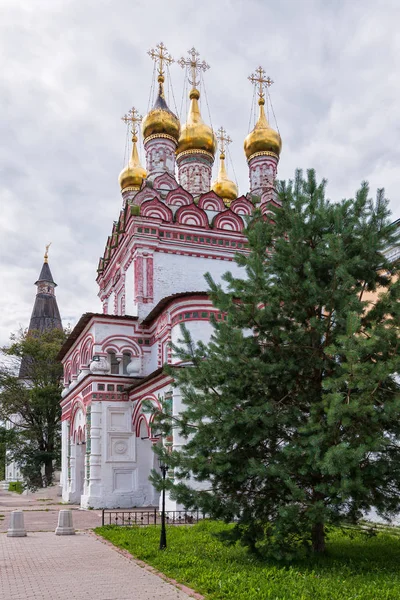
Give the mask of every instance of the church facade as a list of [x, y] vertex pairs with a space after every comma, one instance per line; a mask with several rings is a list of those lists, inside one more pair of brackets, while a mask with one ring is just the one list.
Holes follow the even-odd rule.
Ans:
[[[161, 439], [152, 424], [152, 412], [147, 409], [149, 401], [156, 409], [162, 400], [169, 400], [174, 415], [181, 411], [181, 397], [170, 376], [163, 371], [164, 363], [177, 364], [169, 344], [179, 342], [181, 323], [186, 325], [194, 341], [208, 341], [212, 332], [210, 317], [225, 318], [213, 306], [205, 290], [204, 274], [208, 271], [217, 282], [226, 271], [240, 274], [234, 259], [236, 252], [246, 252], [246, 240], [242, 231], [256, 204], [265, 215], [276, 202], [274, 185], [281, 147], [280, 134], [269, 126], [264, 109], [267, 89], [271, 82], [260, 67], [251, 79], [258, 88], [259, 117], [254, 129], [246, 138], [244, 146], [249, 169], [250, 189], [248, 195], [238, 197], [237, 184], [228, 178], [225, 163], [225, 150], [230, 140], [222, 128], [215, 134], [202, 118], [199, 106], [199, 72], [208, 67], [193, 48], [179, 63], [187, 69], [191, 86], [189, 115], [183, 126], [165, 102], [164, 87], [166, 66], [172, 61], [162, 43], [149, 54], [157, 61], [158, 91], [154, 106], [142, 121], [143, 142], [146, 156], [146, 169], [140, 164], [137, 147], [137, 125], [140, 119], [134, 108], [125, 118], [132, 126], [132, 152], [128, 165], [119, 176], [123, 204], [99, 263], [97, 280], [103, 313], [84, 313], [58, 355], [64, 366], [64, 388], [62, 396], [62, 492], [64, 501], [80, 502], [82, 507], [105, 508], [158, 505], [159, 497], [148, 480], [150, 470], [159, 468], [151, 445], [161, 444], [178, 449], [184, 442], [176, 433], [168, 439]], [[211, 182], [211, 173], [219, 141], [219, 171], [216, 181]], [[167, 509], [177, 508], [173, 500], [168, 500]]]

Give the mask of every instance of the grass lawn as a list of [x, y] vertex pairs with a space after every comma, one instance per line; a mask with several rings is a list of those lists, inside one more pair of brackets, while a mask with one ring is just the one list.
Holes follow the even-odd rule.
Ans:
[[96, 533], [171, 577], [203, 594], [207, 599], [220, 600], [320, 600], [391, 600], [400, 599], [400, 538], [383, 533], [371, 538], [358, 534], [351, 538], [337, 530], [330, 535], [327, 556], [294, 562], [289, 565], [256, 560], [241, 546], [225, 546], [212, 535], [229, 526], [219, 523], [205, 521], [193, 526], [168, 526], [167, 531], [168, 548], [162, 552], [158, 548], [160, 529], [154, 526], [127, 528], [109, 526], [95, 529]]

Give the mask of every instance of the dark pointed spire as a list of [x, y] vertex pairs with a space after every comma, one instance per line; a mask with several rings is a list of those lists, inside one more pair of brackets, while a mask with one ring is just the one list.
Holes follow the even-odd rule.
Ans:
[[57, 328], [62, 330], [62, 324], [55, 294], [55, 288], [57, 284], [55, 283], [49, 266], [45, 258], [38, 280], [34, 283], [37, 287], [37, 293], [29, 325], [29, 331], [37, 330], [41, 332]]
[[49, 266], [47, 260], [43, 263], [43, 265], [38, 279], [35, 283], [35, 285], [37, 285], [42, 282], [47, 282], [52, 283], [56, 286], [55, 282], [54, 282], [52, 274]]

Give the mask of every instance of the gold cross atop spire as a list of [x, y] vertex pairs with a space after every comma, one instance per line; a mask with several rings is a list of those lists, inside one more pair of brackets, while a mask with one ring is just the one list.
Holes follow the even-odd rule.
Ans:
[[217, 132], [217, 136], [216, 136], [219, 143], [219, 147], [220, 153], [224, 155], [225, 153], [226, 146], [230, 144], [232, 140], [226, 133], [226, 129], [225, 131], [223, 127], [220, 127]]
[[[160, 78], [165, 78], [164, 77], [164, 65], [169, 65], [173, 63], [174, 59], [172, 58], [163, 42], [160, 42], [155, 49], [148, 50], [148, 54], [157, 64], [158, 76], [158, 80], [160, 83]], [[162, 79], [163, 83], [164, 79]]]
[[45, 246], [44, 262], [47, 263], [48, 261], [48, 254], [49, 248], [52, 242], [49, 243], [49, 244]]
[[267, 77], [265, 71], [260, 65], [251, 76], [247, 77], [254, 85], [258, 87], [257, 93], [260, 99], [264, 99], [264, 93], [265, 87], [270, 87], [274, 82], [268, 75]]
[[189, 56], [186, 60], [183, 56], [177, 63], [183, 68], [186, 68], [188, 72], [188, 78], [189, 82], [194, 88], [198, 88], [200, 81], [199, 76], [201, 71], [207, 71], [210, 67], [204, 60], [200, 62], [199, 55], [199, 51], [198, 53], [194, 47], [188, 51]]
[[138, 126], [142, 119], [142, 117], [139, 113], [135, 107], [132, 107], [127, 114], [126, 114], [121, 118], [126, 124], [131, 123], [131, 130], [133, 138], [137, 138]]

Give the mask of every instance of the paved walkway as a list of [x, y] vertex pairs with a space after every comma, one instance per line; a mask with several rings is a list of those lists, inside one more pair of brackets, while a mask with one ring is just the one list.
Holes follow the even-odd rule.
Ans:
[[[22, 495], [0, 490], [0, 600], [169, 600], [188, 600], [189, 595], [143, 568], [132, 559], [127, 558], [111, 547], [85, 531], [101, 525], [101, 510], [83, 511], [76, 505], [63, 505], [57, 494], [57, 488], [53, 487], [32, 494]], [[72, 536], [56, 536], [54, 532], [57, 525], [59, 509], [73, 509], [73, 524], [78, 533]], [[5, 533], [9, 527], [10, 513], [14, 510], [23, 510], [25, 527], [29, 534], [24, 538], [8, 538]]]
[[23, 494], [11, 493], [7, 491], [0, 490], [0, 532], [5, 532], [9, 527], [10, 515], [11, 511], [18, 510], [23, 510], [25, 525], [27, 531], [55, 531], [58, 520], [58, 512], [62, 509], [69, 509], [73, 510], [73, 520], [75, 529], [80, 530], [84, 530], [94, 528], [101, 525], [101, 511], [97, 510], [81, 510], [79, 505], [66, 505], [61, 502], [61, 497], [57, 495], [58, 490], [58, 486], [53, 486], [34, 493]]
[[0, 534], [0, 598], [6, 600], [161, 600], [188, 600], [190, 596], [141, 567], [133, 561], [123, 556], [91, 535], [82, 533], [71, 536], [57, 536], [53, 533], [39, 532], [30, 534], [25, 538], [7, 538], [5, 534]]

